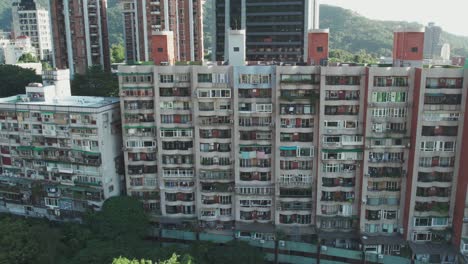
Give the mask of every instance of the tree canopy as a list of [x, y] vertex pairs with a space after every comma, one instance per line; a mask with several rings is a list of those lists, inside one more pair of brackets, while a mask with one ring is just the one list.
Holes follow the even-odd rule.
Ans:
[[18, 60], [19, 63], [34, 63], [38, 62], [38, 61], [37, 57], [30, 53], [24, 53], [26, 54], [22, 54]]
[[120, 44], [113, 44], [111, 47], [111, 63], [120, 63], [124, 62], [125, 58], [124, 49], [123, 45], [119, 43]]
[[0, 263], [27, 264], [31, 263], [40, 264], [101, 264], [105, 263], [120, 264], [193, 264], [197, 263], [210, 264], [239, 264], [259, 264], [264, 263], [264, 254], [257, 248], [251, 246], [244, 242], [235, 241], [222, 245], [201, 241], [181, 247], [175, 246], [165, 246], [161, 243], [145, 239], [150, 230], [149, 222], [140, 202], [133, 197], [121, 197], [110, 198], [104, 204], [101, 212], [88, 213], [85, 218], [83, 224], [71, 223], [58, 223], [42, 220], [0, 215]]
[[4, 97], [16, 95], [25, 93], [25, 88], [29, 83], [38, 82], [42, 82], [41, 76], [36, 75], [35, 70], [31, 69], [25, 69], [18, 66], [12, 65], [0, 65], [0, 97]]
[[118, 78], [111, 73], [103, 70], [101, 66], [91, 66], [85, 74], [75, 74], [71, 84], [72, 95], [79, 96], [117, 96], [119, 87], [118, 84]]

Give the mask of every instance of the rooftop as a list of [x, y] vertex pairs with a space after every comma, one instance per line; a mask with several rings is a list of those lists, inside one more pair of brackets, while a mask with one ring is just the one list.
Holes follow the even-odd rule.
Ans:
[[13, 104], [29, 106], [29, 105], [52, 106], [79, 107], [98, 108], [114, 104], [119, 103], [119, 98], [113, 97], [102, 97], [80, 96], [68, 96], [58, 99], [43, 101], [28, 101], [28, 97], [25, 94], [21, 95], [13, 96], [2, 98], [0, 98], [0, 104]]

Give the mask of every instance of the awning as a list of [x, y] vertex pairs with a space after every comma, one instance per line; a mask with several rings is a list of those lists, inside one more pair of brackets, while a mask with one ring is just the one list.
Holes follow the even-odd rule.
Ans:
[[280, 146], [280, 150], [288, 151], [293, 150], [297, 150], [297, 146]]

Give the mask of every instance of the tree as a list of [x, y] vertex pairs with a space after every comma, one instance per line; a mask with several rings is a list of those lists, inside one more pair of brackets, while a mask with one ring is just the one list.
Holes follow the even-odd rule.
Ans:
[[41, 77], [36, 74], [35, 70], [31, 69], [25, 69], [18, 66], [12, 65], [0, 65], [0, 97], [4, 97], [16, 95], [25, 93], [25, 88], [29, 83], [38, 82], [42, 81]]
[[71, 83], [72, 95], [79, 96], [117, 96], [119, 88], [118, 81], [117, 77], [108, 72], [104, 71], [101, 66], [91, 66], [85, 74], [75, 74], [74, 78]]
[[111, 63], [121, 63], [125, 61], [124, 49], [123, 45], [119, 43], [120, 44], [113, 44], [111, 47]]
[[127, 241], [139, 239], [142, 239], [148, 235], [149, 225], [149, 219], [147, 215], [144, 211], [141, 202], [132, 197], [126, 196], [121, 196], [108, 199], [104, 204], [101, 212], [93, 213], [86, 217], [85, 221], [92, 231], [100, 235], [97, 237], [106, 240], [118, 240]]
[[18, 63], [34, 63], [38, 62], [38, 61], [37, 57], [33, 55], [30, 53], [24, 53], [26, 54], [22, 54], [18, 60]]

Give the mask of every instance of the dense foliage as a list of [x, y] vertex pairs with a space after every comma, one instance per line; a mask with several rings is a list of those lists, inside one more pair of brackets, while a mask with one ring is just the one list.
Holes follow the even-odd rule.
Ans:
[[118, 96], [118, 91], [119, 87], [118, 82], [118, 78], [114, 75], [112, 73], [106, 72], [99, 66], [94, 66], [89, 68], [85, 74], [75, 74], [73, 79], [71, 83], [71, 89], [72, 95], [77, 96]]
[[18, 60], [19, 63], [33, 63], [38, 62], [38, 61], [37, 57], [33, 55], [30, 53], [26, 53], [22, 55], [21, 55], [19, 59]]
[[0, 65], [0, 97], [6, 97], [15, 95], [20, 94], [25, 94], [25, 86], [30, 83], [37, 82], [42, 82], [41, 76], [36, 75], [35, 70], [31, 69], [25, 69], [18, 66], [12, 65]]
[[183, 247], [164, 247], [158, 242], [145, 239], [145, 235], [151, 228], [147, 217], [140, 202], [130, 197], [115, 197], [106, 201], [101, 212], [86, 214], [83, 224], [50, 222], [40, 219], [26, 219], [18, 217], [0, 215], [0, 263], [23, 264], [33, 263], [38, 264], [103, 264], [107, 263], [122, 264], [216, 264], [220, 263], [233, 264], [241, 263], [250, 264], [263, 263], [263, 253], [245, 243], [235, 241], [229, 243], [225, 246], [204, 242], [199, 242]]

